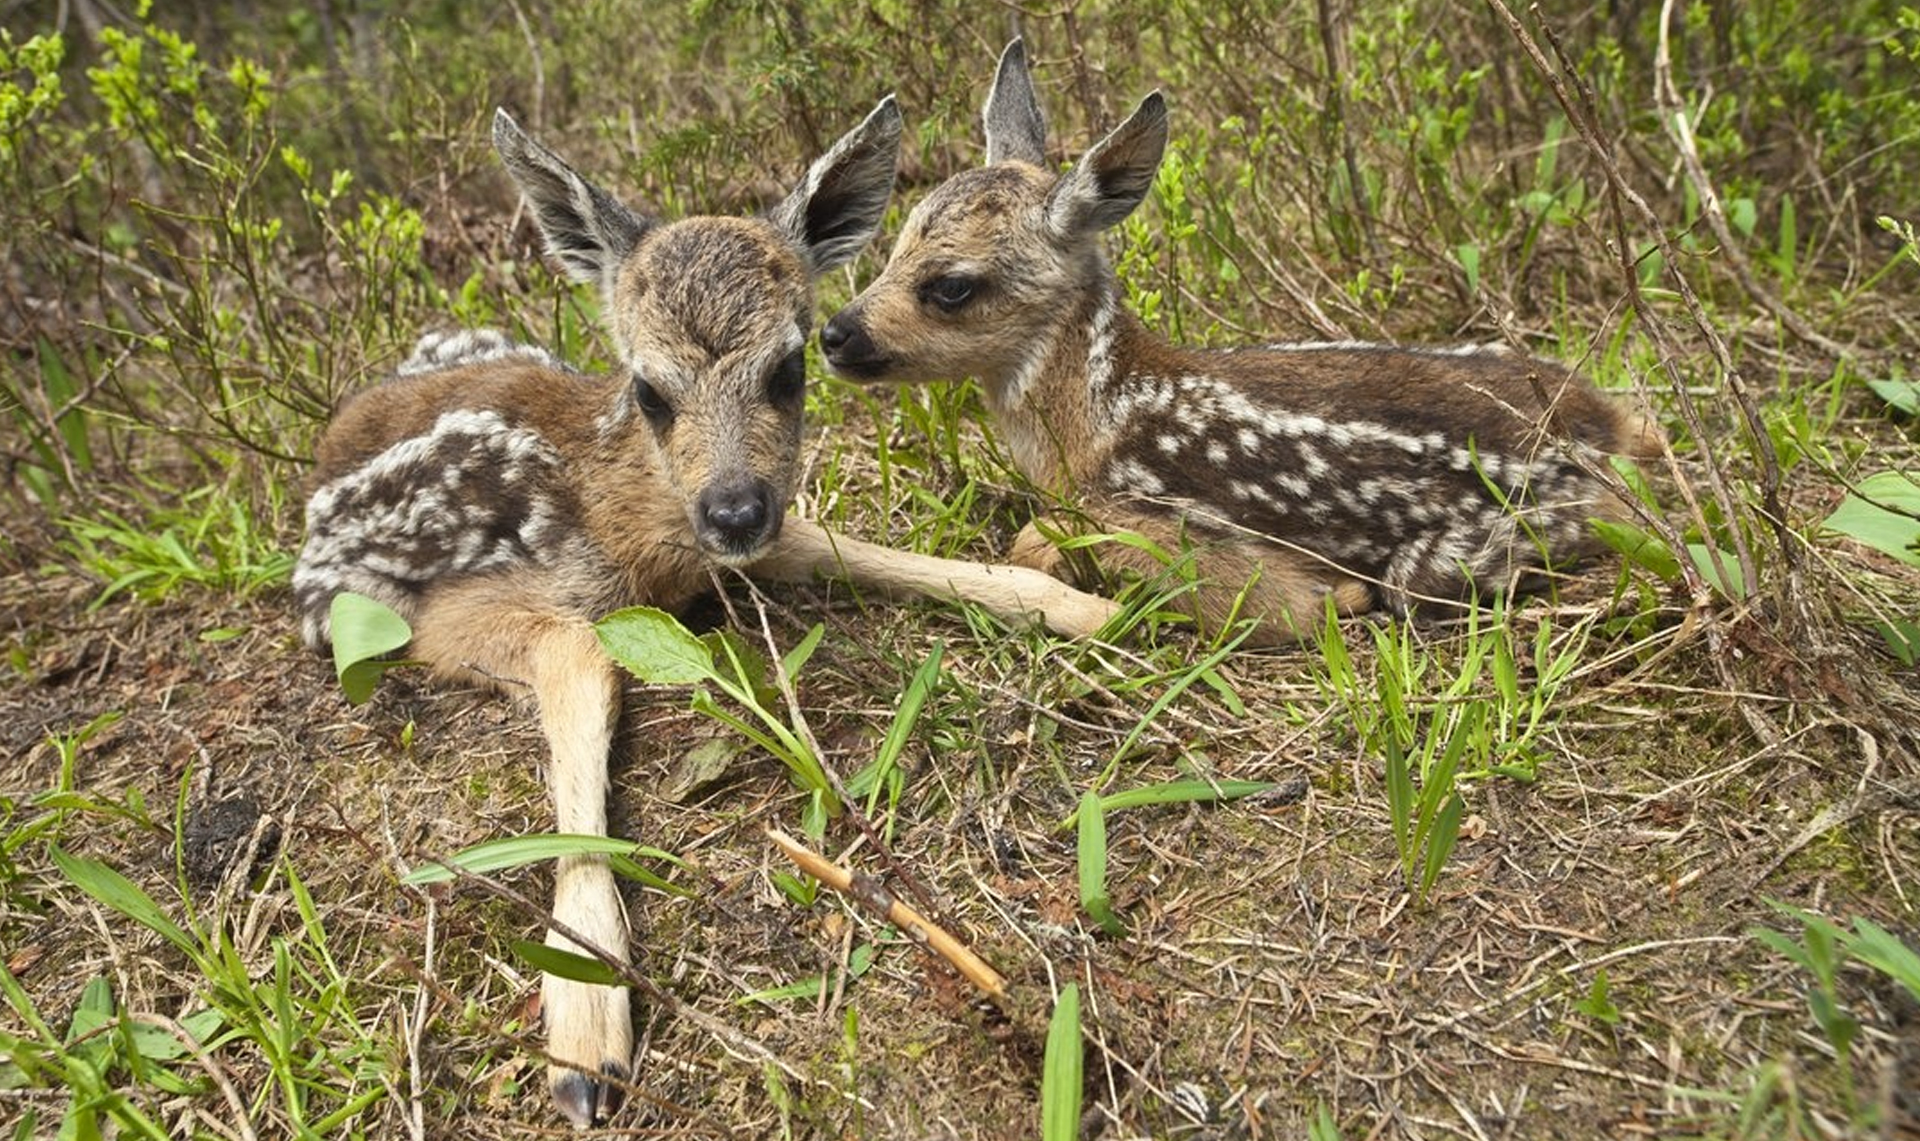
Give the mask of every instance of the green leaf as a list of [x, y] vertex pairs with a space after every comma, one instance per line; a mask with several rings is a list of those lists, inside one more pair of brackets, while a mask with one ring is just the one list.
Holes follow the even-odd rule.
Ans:
[[1869, 919], [1859, 918], [1855, 920], [1855, 933], [1849, 943], [1849, 951], [1856, 958], [1883, 971], [1907, 990], [1916, 1001], [1920, 1001], [1920, 953]]
[[623, 987], [629, 985], [622, 975], [597, 958], [527, 940], [512, 940], [510, 947], [515, 956], [542, 972], [568, 980], [596, 985]]
[[1744, 237], [1752, 237], [1757, 220], [1757, 208], [1753, 199], [1746, 197], [1739, 197], [1726, 202], [1726, 212], [1729, 223]]
[[398, 651], [411, 640], [411, 630], [404, 618], [382, 603], [351, 591], [334, 595], [330, 605], [330, 629], [336, 673], [343, 691], [351, 704], [362, 704], [369, 698], [380, 677], [386, 670], [403, 663], [387, 660], [387, 656]]
[[1074, 1141], [1078, 1138], [1081, 1112], [1084, 1057], [1080, 1030], [1078, 986], [1070, 983], [1061, 992], [1051, 1019], [1044, 1053], [1041, 1089], [1042, 1141]]
[[1426, 838], [1425, 858], [1418, 893], [1422, 900], [1427, 896], [1455, 845], [1464, 812], [1464, 800], [1456, 794], [1449, 798], [1436, 817]]
[[1920, 662], [1920, 623], [1900, 618], [1888, 620], [1876, 620], [1874, 627], [1881, 635], [1889, 651], [1901, 664], [1911, 667]]
[[641, 606], [617, 611], [600, 620], [595, 627], [601, 644], [613, 659], [643, 681], [655, 684], [690, 684], [717, 679], [712, 651], [708, 645], [690, 633], [671, 615], [656, 608]]
[[1908, 564], [1920, 566], [1920, 516], [1920, 479], [1913, 473], [1886, 471], [1875, 474], [1858, 484], [1823, 523], [1824, 529], [1846, 535]]
[[[1272, 789], [1276, 783], [1263, 781], [1182, 779], [1126, 790], [1101, 797], [1098, 802], [1101, 812], [1109, 814], [1134, 808], [1168, 804], [1226, 802], [1251, 796]], [[1078, 821], [1080, 814], [1078, 809], [1060, 825], [1070, 828]]]
[[1679, 563], [1663, 541], [1656, 536], [1632, 524], [1594, 519], [1592, 525], [1603, 540], [1630, 563], [1648, 571], [1661, 580], [1671, 582], [1679, 576]]
[[1463, 243], [1455, 247], [1454, 253], [1464, 272], [1469, 293], [1478, 293], [1481, 262], [1481, 250], [1477, 244]]
[[1883, 401], [1905, 414], [1920, 416], [1920, 382], [1898, 377], [1883, 379], [1868, 379], [1867, 384]]
[[[1687, 543], [1688, 553], [1696, 568], [1709, 585], [1731, 600], [1745, 599], [1749, 594], [1749, 585], [1745, 582], [1739, 562], [1732, 551], [1720, 548], [1717, 568], [1712, 548], [1707, 543]], [[1719, 571], [1722, 566], [1725, 572], [1724, 579]]]
[[66, 878], [98, 902], [152, 930], [199, 961], [202, 950], [198, 941], [171, 920], [153, 899], [139, 887], [116, 870], [101, 862], [87, 857], [74, 856], [55, 846], [49, 846], [49, 854]]
[[782, 670], [790, 680], [796, 678], [823, 640], [825, 629], [824, 624], [816, 623], [799, 643], [782, 658]]
[[1617, 1025], [1621, 1020], [1620, 1012], [1610, 998], [1607, 972], [1602, 968], [1597, 973], [1585, 998], [1573, 1005], [1575, 1009], [1591, 1018], [1610, 1026]]
[[556, 833], [519, 836], [484, 842], [461, 850], [443, 862], [430, 862], [417, 867], [401, 879], [402, 884], [420, 886], [450, 881], [456, 878], [454, 868], [480, 874], [561, 857], [599, 854], [631, 857], [646, 850], [632, 841], [597, 835]]
[[1108, 934], [1115, 937], [1125, 936], [1126, 928], [1112, 909], [1106, 886], [1107, 852], [1104, 818], [1098, 796], [1090, 790], [1083, 794], [1078, 814], [1078, 872], [1080, 893], [1083, 906]]

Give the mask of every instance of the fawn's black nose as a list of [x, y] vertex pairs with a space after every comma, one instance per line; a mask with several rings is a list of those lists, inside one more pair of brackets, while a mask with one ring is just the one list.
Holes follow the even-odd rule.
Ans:
[[703, 543], [717, 554], [724, 556], [745, 556], [755, 553], [756, 549], [777, 530], [772, 490], [763, 480], [754, 480], [708, 487], [699, 497], [698, 507]]
[[835, 314], [823, 327], [820, 334], [820, 343], [828, 364], [836, 373], [857, 378], [875, 377], [884, 371], [886, 365], [866, 328], [853, 307], [848, 307]]

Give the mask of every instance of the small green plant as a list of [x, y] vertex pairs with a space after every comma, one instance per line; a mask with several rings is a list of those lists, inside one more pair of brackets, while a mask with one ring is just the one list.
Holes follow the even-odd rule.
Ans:
[[[1457, 789], [1459, 779], [1501, 776], [1524, 781], [1536, 779], [1543, 739], [1555, 726], [1554, 699], [1577, 667], [1591, 628], [1588, 621], [1562, 633], [1543, 617], [1529, 644], [1519, 634], [1502, 598], [1488, 611], [1469, 609], [1463, 633], [1446, 647], [1456, 655], [1451, 670], [1440, 671], [1441, 655], [1420, 645], [1418, 629], [1409, 623], [1374, 625], [1371, 675], [1359, 672], [1331, 606], [1317, 634], [1318, 660], [1312, 662], [1317, 688], [1342, 710], [1363, 749], [1382, 758], [1392, 830], [1408, 890], [1424, 900], [1455, 845], [1465, 805]], [[1529, 684], [1522, 685], [1521, 662], [1531, 666]]]
[[1877, 1123], [1878, 1108], [1873, 1099], [1860, 1099], [1855, 1088], [1852, 1066], [1852, 1047], [1860, 1032], [1860, 1022], [1841, 1005], [1838, 982], [1842, 968], [1851, 960], [1880, 971], [1920, 1002], [1920, 954], [1871, 920], [1857, 917], [1850, 931], [1823, 917], [1769, 898], [1766, 904], [1799, 926], [1800, 940], [1766, 927], [1749, 927], [1750, 936], [1806, 971], [1812, 978], [1807, 990], [1808, 1010], [1832, 1049], [1847, 1108], [1858, 1126], [1869, 1129]]
[[243, 595], [286, 581], [294, 566], [294, 555], [278, 545], [271, 526], [259, 519], [244, 500], [228, 497], [220, 486], [206, 486], [185, 492], [171, 505], [150, 507], [142, 520], [104, 509], [88, 516], [70, 516], [61, 522], [68, 535], [64, 545], [88, 573], [106, 583], [92, 605], [97, 607], [125, 592], [149, 602], [167, 597], [184, 584]]
[[1119, 937], [1126, 934], [1126, 928], [1112, 908], [1107, 887], [1107, 850], [1105, 820], [1099, 798], [1090, 790], [1083, 795], [1078, 814], [1078, 876], [1082, 906], [1109, 936]]
[[1592, 1019], [1607, 1026], [1617, 1026], [1621, 1020], [1621, 1014], [1611, 997], [1607, 972], [1603, 969], [1597, 972], [1585, 997], [1574, 1003], [1574, 1009]]
[[[62, 1139], [110, 1136], [116, 1129], [127, 1135], [161, 1140], [169, 1133], [127, 1094], [128, 1086], [160, 1096], [193, 1095], [204, 1084], [197, 1071], [181, 1072], [178, 1065], [188, 1054], [204, 1051], [223, 1023], [219, 1012], [205, 1009], [177, 1020], [146, 1019], [117, 1009], [107, 977], [97, 977], [85, 985], [65, 1035], [56, 1035], [14, 977], [0, 961], [0, 992], [28, 1032], [25, 1036], [0, 1030], [0, 1090], [65, 1087], [70, 1096], [57, 1132]], [[29, 1110], [15, 1137], [33, 1136], [34, 1112]]]
[[875, 758], [846, 781], [848, 796], [868, 798], [864, 811], [871, 818], [883, 791], [888, 799], [888, 810], [884, 825], [884, 837], [891, 839], [900, 797], [904, 788], [905, 776], [899, 765], [899, 759], [928, 700], [939, 685], [944, 644], [938, 641], [917, 669], [901, 697], [893, 718]]
[[1051, 1017], [1044, 1053], [1040, 1095], [1042, 1141], [1075, 1141], [1079, 1134], [1083, 1092], [1083, 1071], [1084, 1059], [1080, 1025], [1080, 1007], [1077, 983], [1062, 988]]
[[[596, 625], [601, 643], [612, 658], [642, 680], [653, 684], [696, 685], [692, 707], [741, 734], [781, 761], [808, 796], [802, 827], [815, 839], [824, 834], [826, 820], [843, 808], [823, 765], [808, 738], [776, 710], [780, 692], [768, 682], [768, 663], [730, 631], [717, 631], [703, 637], [694, 636], [671, 615], [652, 607], [633, 607], [610, 614]], [[817, 625], [778, 664], [786, 679], [795, 678], [824, 637], [824, 626]], [[713, 686], [746, 712], [746, 717], [720, 704], [705, 687]]]
[[[291, 866], [282, 868], [302, 924], [298, 937], [275, 936], [270, 943], [271, 963], [258, 981], [223, 924], [176, 923], [147, 892], [107, 864], [48, 845], [49, 856], [65, 878], [101, 906], [154, 932], [186, 958], [205, 985], [199, 996], [211, 1013], [197, 1017], [225, 1028], [208, 1047], [244, 1043], [259, 1054], [276, 1092], [275, 1107], [299, 1137], [323, 1137], [353, 1123], [371, 1106], [388, 1095], [388, 1086], [378, 1079], [385, 1050], [375, 1030], [350, 1000], [350, 981], [338, 966], [311, 896]], [[120, 1058], [132, 1068], [138, 1046]]]

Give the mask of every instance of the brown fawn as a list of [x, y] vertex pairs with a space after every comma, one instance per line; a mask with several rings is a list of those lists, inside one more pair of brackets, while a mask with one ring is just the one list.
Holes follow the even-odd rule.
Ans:
[[[531, 207], [548, 251], [576, 281], [595, 284], [623, 371], [592, 376], [492, 331], [424, 337], [397, 377], [344, 405], [320, 441], [295, 589], [307, 643], [327, 644], [331, 598], [348, 590], [381, 600], [412, 623], [410, 654], [443, 674], [531, 693], [552, 755], [548, 775], [557, 831], [601, 835], [607, 831], [608, 757], [619, 711], [620, 678], [599, 647], [591, 620], [626, 604], [679, 609], [710, 583], [713, 566], [741, 566], [778, 581], [839, 572], [877, 590], [965, 598], [1011, 620], [1038, 614], [1062, 633], [1084, 636], [1110, 617], [1114, 606], [1024, 567], [987, 567], [897, 552], [841, 538], [784, 515], [797, 486], [813, 278], [849, 260], [876, 230], [892, 188], [902, 122], [891, 97], [809, 168], [802, 183], [765, 218], [696, 217], [669, 224], [631, 211], [525, 135], [503, 110], [494, 117], [494, 145]], [[627, 990], [543, 978], [551, 1093], [568, 1120], [583, 1127], [604, 1119], [617, 1104], [633, 1050]], [[557, 865], [553, 917], [603, 952], [626, 958], [629, 926], [607, 862], [580, 856]], [[548, 944], [581, 949], [552, 930]]]
[[[882, 274], [822, 328], [821, 343], [835, 373], [867, 382], [978, 378], [995, 427], [1023, 475], [1099, 531], [1135, 531], [1166, 552], [1191, 546], [1200, 583], [1181, 605], [1212, 628], [1237, 615], [1262, 617], [1254, 641], [1290, 641], [1323, 614], [1329, 598], [1342, 614], [1384, 605], [1400, 613], [1423, 599], [1455, 603], [1475, 593], [1537, 580], [1548, 566], [1597, 552], [1598, 542], [1586, 520], [1625, 511], [1590, 467], [1607, 452], [1651, 456], [1659, 440], [1648, 424], [1563, 367], [1487, 345], [1425, 350], [1341, 341], [1205, 351], [1170, 346], [1119, 305], [1120, 287], [1102, 252], [1102, 232], [1127, 217], [1152, 188], [1168, 137], [1166, 106], [1157, 91], [1063, 175], [1047, 164], [1045, 122], [1020, 39], [1004, 50], [984, 112], [987, 166], [952, 176], [912, 209]], [[1016, 540], [1011, 561], [1055, 573], [1069, 560], [1051, 540], [1070, 524], [1029, 525]], [[1134, 545], [1108, 544], [1107, 564], [1151, 574], [1162, 570], [1161, 557]]]

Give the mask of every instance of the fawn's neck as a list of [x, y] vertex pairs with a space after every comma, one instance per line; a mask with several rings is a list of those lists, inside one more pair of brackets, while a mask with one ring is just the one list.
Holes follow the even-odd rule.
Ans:
[[1061, 495], [1089, 486], [1111, 448], [1125, 403], [1123, 393], [1134, 356], [1156, 340], [1121, 303], [1119, 282], [1108, 272], [1086, 293], [1068, 316], [1036, 339], [1014, 369], [982, 378], [985, 402], [1019, 469], [1030, 481]]

